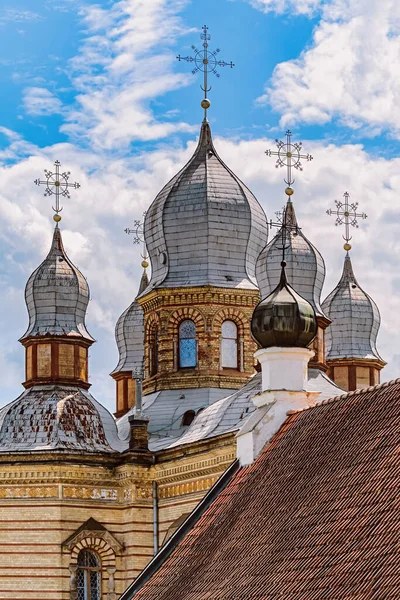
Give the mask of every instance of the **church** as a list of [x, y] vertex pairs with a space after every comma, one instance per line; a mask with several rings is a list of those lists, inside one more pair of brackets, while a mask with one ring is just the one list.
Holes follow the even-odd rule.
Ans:
[[[221, 490], [237, 485], [238, 507], [244, 504], [248, 488], [235, 483], [237, 477], [248, 478], [260, 468], [265, 486], [272, 485], [267, 476], [268, 444], [290, 411], [293, 428], [311, 427], [312, 410], [300, 411], [310, 404], [327, 402], [327, 423], [334, 423], [333, 397], [354, 398], [358, 389], [379, 390], [380, 372], [385, 365], [376, 345], [380, 321], [378, 307], [356, 280], [347, 243], [342, 276], [325, 301], [321, 299], [326, 263], [296, 219], [294, 190], [289, 179], [285, 192], [286, 206], [275, 234], [257, 198], [220, 158], [207, 117], [208, 104], [203, 100], [204, 116], [195, 153], [149, 204], [144, 223], [144, 241], [148, 254], [143, 261], [143, 273], [137, 295], [115, 323], [119, 362], [111, 372], [117, 394], [114, 417], [91, 395], [89, 380], [90, 319], [86, 320], [90, 274], [82, 274], [71, 261], [63, 244], [61, 217], [56, 210], [53, 240], [47, 256], [27, 280], [25, 295], [29, 321], [20, 341], [25, 349], [26, 367], [22, 394], [0, 410], [0, 501], [3, 525], [0, 535], [3, 550], [1, 597], [5, 600], [116, 600], [130, 588], [129, 598], [136, 592], [131, 585], [158, 552], [181, 552], [181, 542], [192, 518], [196, 541], [201, 521], [194, 517], [220, 510]], [[141, 578], [139, 598], [178, 598], [170, 593], [174, 574], [169, 563], [160, 561], [154, 575], [171, 586], [161, 594], [159, 579], [149, 589]], [[288, 133], [287, 142], [278, 144], [278, 158], [288, 167], [300, 167], [299, 148]], [[289, 390], [293, 405], [284, 401], [273, 429], [268, 423], [271, 407], [281, 400], [272, 390]], [[240, 598], [225, 590], [219, 595], [194, 595], [189, 598]], [[215, 559], [215, 586], [224, 577]], [[62, 187], [62, 175], [57, 176], [52, 185]], [[271, 359], [271, 349], [284, 350]], [[191, 578], [189, 573], [178, 571], [176, 576]], [[208, 530], [205, 536], [217, 543]], [[296, 351], [288, 358], [291, 344]], [[286, 598], [318, 597], [293, 595]]]

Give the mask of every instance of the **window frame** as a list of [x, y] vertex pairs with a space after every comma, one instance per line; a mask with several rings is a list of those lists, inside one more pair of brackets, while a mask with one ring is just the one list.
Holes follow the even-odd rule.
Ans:
[[[77, 582], [77, 598], [79, 593], [79, 585], [78, 580], [80, 571], [83, 571], [84, 582], [84, 586], [86, 586], [86, 590], [84, 589], [84, 595], [87, 591], [85, 599], [83, 600], [92, 600], [91, 589], [91, 584], [90, 573], [93, 572], [98, 573], [99, 587], [97, 591], [97, 596], [96, 600], [101, 600], [102, 596], [102, 562], [100, 557], [98, 553], [93, 550], [89, 548], [80, 550], [78, 557], [77, 564], [76, 580]], [[79, 564], [79, 557], [82, 553], [86, 553], [91, 554], [95, 556], [98, 562], [98, 566], [96, 567], [84, 566]]]
[[[195, 369], [198, 367], [198, 351], [197, 332], [197, 328], [195, 323], [193, 319], [186, 318], [179, 323], [178, 330], [178, 370]], [[183, 366], [181, 358], [182, 354], [181, 349], [181, 342], [184, 340], [193, 340], [194, 344], [194, 365], [189, 365]], [[190, 323], [193, 325], [194, 333], [194, 337], [181, 337], [181, 327], [186, 323]]]
[[[225, 319], [221, 324], [221, 336], [220, 353], [221, 357], [220, 359], [221, 369], [240, 370], [241, 358], [240, 354], [241, 354], [240, 350], [239, 337], [239, 328], [236, 322], [232, 318]], [[230, 366], [224, 366], [224, 340], [230, 340], [234, 342], [236, 347], [236, 367]], [[223, 333], [223, 328], [225, 323], [231, 323], [235, 326], [236, 334], [236, 338], [229, 337], [225, 337]]]
[[149, 377], [155, 376], [159, 371], [159, 364], [158, 345], [159, 329], [157, 323], [151, 327], [149, 334]]

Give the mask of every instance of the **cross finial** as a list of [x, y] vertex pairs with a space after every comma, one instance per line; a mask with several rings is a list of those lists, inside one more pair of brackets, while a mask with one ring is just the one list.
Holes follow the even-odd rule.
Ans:
[[57, 160], [54, 162], [55, 168], [55, 172], [48, 171], [47, 169], [44, 170], [45, 180], [36, 179], [34, 182], [37, 186], [46, 185], [44, 196], [48, 196], [55, 195], [55, 206], [52, 207], [56, 214], [52, 217], [56, 223], [61, 222], [61, 217], [59, 213], [62, 211], [63, 207], [60, 206], [60, 196], [70, 198], [69, 188], [80, 189], [80, 184], [76, 182], [69, 182], [70, 172], [60, 172], [61, 163]]
[[300, 229], [296, 221], [289, 220], [287, 213], [287, 205], [280, 211], [275, 212], [276, 217], [276, 221], [274, 223], [271, 218], [269, 224], [270, 228], [274, 227], [278, 228], [281, 235], [281, 239], [282, 247], [276, 246], [276, 248], [282, 251], [282, 262], [285, 262], [285, 250], [291, 246], [285, 244], [289, 233], [293, 231], [297, 234]]
[[207, 97], [207, 92], [211, 91], [211, 86], [208, 85], [208, 73], [214, 73], [217, 78], [221, 77], [216, 67], [223, 67], [227, 66], [231, 68], [235, 66], [232, 61], [228, 62], [218, 59], [219, 48], [213, 51], [209, 50], [209, 44], [210, 36], [208, 32], [208, 28], [205, 24], [202, 28], [202, 33], [200, 37], [203, 41], [201, 50], [196, 47], [197, 46], [191, 45], [195, 56], [184, 56], [178, 55], [177, 58], [180, 62], [183, 60], [190, 63], [195, 63], [191, 74], [195, 74], [200, 70], [203, 74], [203, 85], [200, 86], [204, 93], [204, 97], [200, 104], [204, 110], [204, 119], [207, 120], [207, 111], [211, 104], [209, 99]]
[[142, 253], [141, 255], [143, 260], [141, 264], [145, 270], [149, 265], [148, 260], [147, 250], [144, 235], [144, 222], [146, 214], [146, 210], [143, 214], [143, 220], [134, 220], [134, 228], [132, 229], [128, 228], [124, 229], [125, 233], [134, 235], [133, 240], [133, 244], [142, 244]]
[[350, 196], [348, 192], [343, 193], [344, 202], [336, 200], [335, 199], [336, 209], [329, 209], [326, 211], [328, 215], [336, 215], [335, 226], [344, 225], [345, 227], [345, 234], [342, 236], [345, 241], [344, 248], [348, 253], [351, 249], [351, 244], [349, 243], [352, 238], [350, 234], [350, 226], [357, 228], [359, 227], [357, 218], [366, 219], [367, 217], [366, 213], [357, 213], [358, 204], [357, 202], [353, 203], [349, 203]]
[[290, 130], [287, 130], [286, 135], [286, 142], [275, 139], [278, 151], [273, 151], [269, 149], [264, 152], [268, 156], [277, 156], [276, 168], [282, 167], [286, 167], [287, 171], [285, 182], [288, 186], [285, 191], [288, 196], [291, 196], [294, 192], [292, 186], [294, 182], [293, 173], [293, 168], [302, 171], [303, 169], [301, 160], [312, 161], [314, 157], [308, 153], [306, 154], [302, 153], [302, 142], [292, 142], [292, 134]]

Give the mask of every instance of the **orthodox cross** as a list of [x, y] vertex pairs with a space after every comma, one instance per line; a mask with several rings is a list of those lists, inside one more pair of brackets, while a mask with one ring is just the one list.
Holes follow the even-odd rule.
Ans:
[[45, 180], [36, 179], [34, 182], [37, 186], [46, 185], [44, 196], [48, 196], [55, 195], [55, 206], [52, 207], [56, 214], [53, 217], [54, 221], [58, 222], [62, 219], [59, 214], [63, 209], [60, 205], [60, 196], [70, 198], [69, 188], [80, 189], [80, 184], [76, 182], [69, 182], [70, 171], [60, 173], [61, 164], [57, 159], [54, 164], [55, 166], [55, 173], [44, 169]]
[[200, 71], [203, 73], [203, 85], [200, 86], [204, 93], [204, 97], [201, 103], [201, 105], [204, 110], [204, 118], [207, 119], [207, 110], [211, 104], [206, 94], [211, 90], [211, 86], [208, 86], [208, 77], [209, 73], [213, 73], [217, 78], [221, 77], [217, 70], [217, 67], [223, 67], [227, 66], [231, 68], [235, 66], [233, 62], [227, 62], [223, 60], [219, 60], [218, 57], [220, 50], [219, 48], [210, 52], [208, 43], [211, 38], [208, 32], [208, 28], [205, 24], [202, 28], [201, 40], [203, 40], [202, 49], [198, 49], [196, 46], [192, 45], [194, 56], [184, 56], [178, 55], [177, 58], [180, 62], [183, 60], [190, 63], [194, 63], [194, 67], [191, 74], [195, 74]]
[[357, 218], [366, 219], [367, 217], [366, 213], [357, 213], [358, 206], [358, 202], [350, 203], [349, 202], [350, 193], [346, 192], [343, 194], [344, 198], [344, 202], [336, 200], [335, 199], [336, 209], [329, 209], [326, 211], [328, 215], [336, 215], [335, 226], [344, 225], [345, 227], [345, 234], [342, 236], [345, 241], [344, 248], [347, 252], [351, 250], [351, 244], [349, 243], [352, 238], [350, 234], [350, 226], [357, 228], [359, 227]]
[[147, 260], [147, 250], [145, 242], [144, 233], [144, 222], [146, 214], [146, 210], [143, 214], [143, 220], [134, 220], [134, 229], [127, 228], [123, 231], [128, 234], [133, 234], [133, 244], [143, 244], [143, 252], [141, 255], [143, 259], [142, 267], [144, 262], [147, 262], [145, 269], [148, 265]]
[[291, 246], [287, 245], [287, 238], [291, 231], [293, 231], [297, 234], [300, 229], [297, 224], [294, 225], [288, 222], [286, 215], [287, 207], [285, 207], [280, 211], [275, 212], [276, 217], [277, 221], [273, 223], [272, 218], [269, 223], [270, 228], [274, 227], [278, 228], [281, 235], [281, 246], [276, 246], [277, 249], [282, 251], [282, 262], [285, 262], [285, 250]]
[[276, 152], [269, 149], [264, 152], [268, 156], [277, 156], [276, 168], [282, 167], [286, 167], [287, 171], [287, 178], [284, 180], [287, 185], [286, 193], [289, 196], [293, 194], [292, 186], [294, 182], [292, 169], [303, 170], [301, 160], [311, 161], [314, 158], [309, 153], [305, 154], [302, 154], [302, 142], [292, 142], [292, 134], [290, 130], [287, 130], [286, 135], [286, 142], [276, 140], [276, 144], [278, 149]]

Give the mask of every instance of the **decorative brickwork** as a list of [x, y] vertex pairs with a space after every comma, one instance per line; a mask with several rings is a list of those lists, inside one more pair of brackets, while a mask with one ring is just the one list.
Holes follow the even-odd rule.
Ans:
[[[145, 318], [145, 377], [143, 388], [145, 394], [158, 390], [188, 388], [209, 387], [239, 389], [254, 373], [254, 353], [257, 347], [250, 334], [250, 323], [254, 308], [259, 300], [258, 290], [228, 289], [205, 286], [200, 288], [159, 289], [151, 292], [138, 300], [144, 310]], [[221, 327], [225, 320], [233, 321], [238, 329], [238, 368], [221, 368]], [[179, 325], [186, 320], [192, 320], [196, 329], [196, 366], [182, 369], [179, 365]], [[157, 327], [157, 349], [153, 347], [154, 327]], [[153, 371], [156, 362], [158, 371]], [[157, 356], [153, 355], [156, 349]]]

